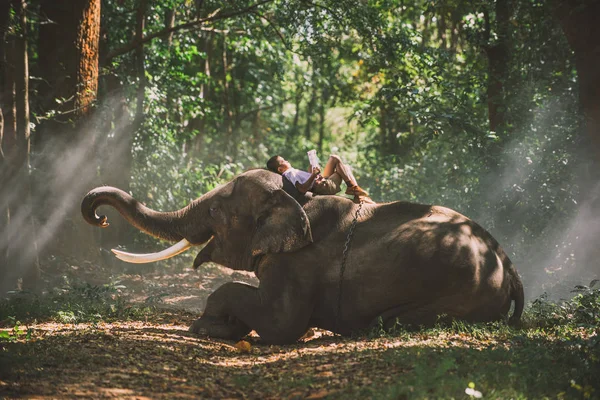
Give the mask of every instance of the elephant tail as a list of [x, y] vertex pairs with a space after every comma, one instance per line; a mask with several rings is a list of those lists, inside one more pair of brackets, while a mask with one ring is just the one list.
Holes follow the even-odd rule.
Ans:
[[513, 265], [512, 268], [513, 276], [511, 282], [511, 291], [510, 295], [511, 299], [515, 301], [515, 305], [513, 313], [509, 320], [509, 324], [513, 326], [519, 326], [522, 314], [524, 307], [524, 291], [522, 283], [520, 278]]

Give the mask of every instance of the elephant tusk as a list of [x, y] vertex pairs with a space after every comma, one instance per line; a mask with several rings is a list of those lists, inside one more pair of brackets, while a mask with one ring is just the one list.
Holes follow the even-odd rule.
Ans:
[[192, 246], [190, 242], [184, 239], [176, 244], [162, 251], [156, 253], [144, 254], [137, 254], [125, 252], [119, 250], [113, 249], [111, 250], [120, 260], [131, 263], [148, 263], [162, 260], [170, 258], [183, 252]]

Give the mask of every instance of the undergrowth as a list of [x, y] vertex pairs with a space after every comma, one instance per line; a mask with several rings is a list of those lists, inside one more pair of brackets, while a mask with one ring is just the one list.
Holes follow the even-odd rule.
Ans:
[[12, 292], [6, 297], [0, 300], [0, 323], [4, 325], [15, 326], [24, 322], [32, 322], [44, 320], [51, 320], [61, 323], [78, 323], [136, 319], [144, 318], [153, 312], [152, 308], [131, 305], [121, 293], [122, 286], [111, 284], [96, 286], [85, 284], [75, 284], [60, 288], [55, 288], [44, 294], [38, 294], [24, 291]]
[[[437, 324], [433, 327], [416, 329], [399, 324], [384, 330], [383, 323], [362, 334], [369, 339], [386, 338], [403, 340], [405, 346], [387, 351], [383, 355], [391, 367], [405, 369], [405, 374], [395, 383], [382, 387], [361, 389], [358, 395], [374, 399], [421, 398], [512, 398], [516, 399], [537, 398], [600, 398], [600, 329], [600, 287], [598, 279], [585, 286], [575, 286], [573, 299], [556, 302], [551, 301], [544, 295], [536, 299], [525, 309], [521, 326], [513, 327], [501, 322], [471, 324], [460, 321]], [[350, 397], [355, 397], [357, 393], [353, 391]]]
[[[576, 287], [570, 300], [554, 302], [543, 296], [532, 301], [526, 308], [520, 327], [512, 327], [503, 322], [469, 324], [461, 321], [441, 323], [429, 328], [411, 329], [399, 324], [387, 330], [381, 324], [351, 340], [339, 338], [340, 349], [355, 347], [354, 351], [321, 355], [317, 352], [297, 360], [308, 364], [299, 380], [297, 368], [288, 366], [283, 360], [275, 361], [278, 373], [263, 359], [256, 358], [260, 376], [272, 376], [274, 386], [250, 378], [241, 372], [231, 378], [230, 387], [243, 391], [253, 388], [261, 393], [293, 393], [311, 388], [327, 388], [328, 398], [414, 399], [457, 398], [531, 399], [535, 398], [582, 399], [600, 398], [600, 289], [596, 280], [587, 285]], [[156, 314], [157, 310], [130, 306], [120, 292], [121, 288], [115, 285], [98, 286], [74, 285], [41, 296], [25, 293], [15, 293], [0, 302], [0, 317], [4, 322], [3, 336], [0, 340], [9, 351], [4, 358], [17, 362], [22, 355], [14, 349], [35, 346], [36, 332], [31, 342], [26, 339], [33, 332], [20, 322], [48, 319], [64, 323], [88, 322], [144, 318]], [[314, 351], [333, 345], [329, 341], [319, 344], [318, 340], [301, 345]], [[259, 355], [270, 350], [258, 342], [254, 351]], [[149, 350], [143, 350], [143, 358], [151, 357]], [[245, 353], [231, 358], [257, 356]], [[281, 354], [292, 353], [292, 347]], [[333, 361], [343, 357], [344, 362]], [[165, 362], [162, 355], [159, 364]], [[136, 340], [135, 348], [141, 345]]]

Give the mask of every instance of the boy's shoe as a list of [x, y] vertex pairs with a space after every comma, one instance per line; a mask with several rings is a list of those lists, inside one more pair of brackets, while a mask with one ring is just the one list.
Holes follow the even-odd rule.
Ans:
[[362, 203], [367, 204], [377, 204], [368, 196], [360, 196], [356, 195], [353, 200], [354, 203], [358, 204], [362, 202]]
[[363, 196], [367, 196], [368, 198], [369, 194], [368, 193], [357, 185], [353, 185], [355, 186], [351, 186], [347, 187], [347, 189], [345, 193], [346, 195]]

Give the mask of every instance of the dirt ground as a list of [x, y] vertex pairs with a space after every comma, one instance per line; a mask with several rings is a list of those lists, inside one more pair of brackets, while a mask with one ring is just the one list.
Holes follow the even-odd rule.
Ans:
[[[20, 333], [0, 342], [0, 398], [58, 399], [81, 398], [161, 399], [205, 398], [216, 399], [254, 399], [387, 398], [391, 399], [426, 398], [472, 398], [480, 390], [489, 398], [539, 398], [548, 396], [561, 398], [593, 392], [600, 364], [582, 348], [594, 334], [587, 331], [569, 333], [567, 339], [535, 330], [520, 331], [471, 328], [403, 333], [399, 335], [367, 335], [351, 338], [343, 338], [321, 330], [312, 330], [297, 344], [285, 346], [275, 346], [262, 343], [255, 333], [240, 342], [203, 338], [188, 333], [187, 328], [203, 309], [208, 295], [225, 282], [235, 280], [256, 284], [254, 275], [236, 272], [214, 265], [208, 265], [200, 271], [190, 270], [191, 261], [182, 256], [176, 265], [158, 263], [154, 266], [127, 267], [120, 265], [102, 268], [86, 263], [78, 264], [62, 262], [43, 271], [49, 287], [73, 286], [84, 282], [89, 290], [109, 284], [112, 295], [125, 300], [118, 307], [138, 307], [151, 311], [131, 314], [126, 318], [101, 319], [90, 322], [68, 323], [55, 316], [24, 322]], [[9, 335], [14, 331], [14, 320], [0, 321], [0, 332]]]
[[[6, 397], [45, 398], [104, 397], [127, 398], [322, 398], [337, 392], [350, 383], [368, 385], [377, 380], [384, 382], [389, 379], [389, 367], [383, 364], [370, 371], [362, 371], [360, 359], [373, 357], [372, 353], [360, 355], [366, 349], [384, 349], [390, 344], [357, 342], [339, 338], [326, 331], [313, 330], [298, 344], [290, 346], [274, 346], [262, 344], [254, 331], [242, 343], [201, 338], [189, 333], [188, 327], [204, 308], [208, 295], [225, 282], [236, 281], [258, 284], [253, 274], [233, 271], [213, 264], [197, 272], [182, 264], [169, 268], [135, 266], [135, 270], [123, 273], [85, 263], [78, 265], [63, 264], [45, 271], [49, 286], [60, 286], [61, 282], [84, 282], [90, 286], [111, 284], [129, 304], [152, 307], [153, 311], [141, 320], [87, 323], [61, 323], [54, 321], [37, 321], [24, 326], [33, 333], [29, 339], [22, 338], [1, 345], [3, 351], [10, 355], [2, 360], [14, 363], [0, 368], [0, 394]], [[4, 321], [4, 330], [10, 330], [10, 324]]]

